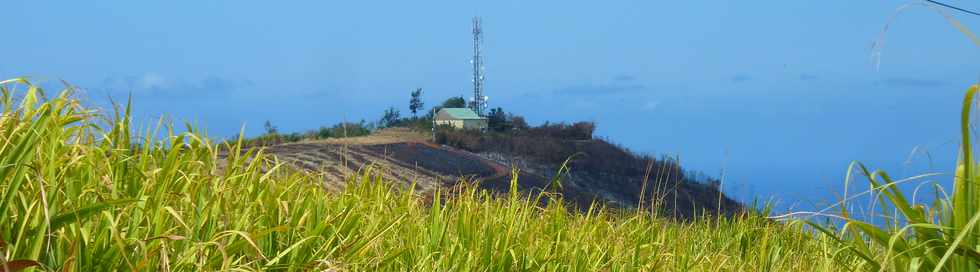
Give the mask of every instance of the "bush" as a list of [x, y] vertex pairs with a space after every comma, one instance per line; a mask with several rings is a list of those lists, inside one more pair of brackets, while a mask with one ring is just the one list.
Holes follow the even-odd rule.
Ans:
[[266, 125], [267, 129], [267, 133], [256, 137], [243, 140], [243, 144], [247, 147], [264, 146], [268, 146], [300, 141], [307, 140], [315, 140], [332, 138], [355, 137], [369, 135], [372, 131], [369, 124], [362, 120], [359, 122], [344, 122], [338, 123], [330, 127], [321, 126], [319, 129], [302, 132], [296, 132], [284, 134], [277, 133], [277, 130], [269, 130], [270, 125]]
[[541, 126], [501, 133], [483, 133], [476, 131], [445, 129], [438, 129], [436, 137], [436, 142], [473, 152], [492, 152], [532, 159], [539, 163], [559, 165], [572, 156], [576, 156], [568, 165], [573, 169], [585, 169], [581, 173], [597, 177], [603, 175], [614, 175], [628, 177], [639, 177], [645, 175], [646, 169], [650, 164], [665, 177], [669, 171], [671, 177], [680, 180], [703, 183], [713, 181], [708, 176], [686, 174], [674, 160], [664, 158], [658, 159], [648, 155], [634, 153], [628, 149], [601, 139], [593, 139], [594, 122], [578, 122], [570, 125], [565, 123], [546, 123]]

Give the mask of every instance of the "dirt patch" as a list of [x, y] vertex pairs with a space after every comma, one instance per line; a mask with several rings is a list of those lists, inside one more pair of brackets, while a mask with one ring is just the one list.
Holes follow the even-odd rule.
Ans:
[[389, 129], [368, 136], [292, 143], [266, 147], [265, 152], [275, 156], [301, 170], [322, 174], [329, 188], [343, 188], [346, 179], [370, 165], [375, 173], [379, 173], [392, 182], [408, 184], [415, 180], [419, 189], [432, 189], [452, 184], [461, 179], [509, 180], [510, 168], [469, 153], [434, 145], [425, 141], [428, 137], [424, 134], [403, 128]]
[[392, 144], [374, 145], [366, 146], [363, 148], [375, 154], [382, 155], [393, 162], [409, 167], [417, 166], [446, 176], [465, 176], [488, 177], [494, 176], [497, 173], [494, 168], [479, 160], [459, 153], [443, 149], [432, 148], [426, 145], [414, 143], [394, 143]]
[[357, 137], [339, 138], [332, 138], [320, 140], [304, 141], [296, 143], [288, 143], [279, 146], [311, 144], [342, 145], [366, 145], [385, 144], [411, 142], [423, 142], [431, 140], [431, 134], [427, 132], [416, 131], [408, 128], [386, 128], [370, 135]]
[[[408, 183], [415, 179], [419, 186], [432, 189], [453, 184], [461, 179], [480, 180], [481, 187], [501, 192], [508, 191], [512, 173], [511, 166], [494, 161], [469, 152], [443, 146], [436, 145], [426, 141], [428, 136], [422, 133], [403, 128], [385, 129], [384, 131], [367, 136], [292, 143], [266, 147], [265, 152], [276, 156], [300, 169], [311, 171], [321, 171], [330, 187], [342, 188], [345, 179], [368, 165], [372, 166], [393, 182]], [[551, 179], [528, 172], [519, 172], [519, 188], [523, 191], [547, 186]]]

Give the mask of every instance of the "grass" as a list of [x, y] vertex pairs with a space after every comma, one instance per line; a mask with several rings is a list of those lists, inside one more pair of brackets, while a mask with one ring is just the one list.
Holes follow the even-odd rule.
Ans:
[[838, 242], [840, 246], [860, 258], [859, 265], [875, 271], [977, 271], [980, 266], [980, 199], [980, 165], [975, 161], [971, 140], [970, 115], [978, 88], [975, 84], [968, 89], [964, 98], [960, 124], [962, 141], [959, 159], [954, 177], [952, 197], [947, 197], [941, 187], [936, 190], [937, 200], [931, 204], [910, 202], [898, 185], [907, 180], [895, 180], [882, 170], [870, 171], [862, 164], [853, 164], [851, 170], [855, 170], [866, 177], [871, 186], [871, 192], [880, 204], [882, 216], [894, 214], [885, 224], [873, 224], [851, 216], [845, 205], [841, 205], [841, 214], [844, 224], [838, 231], [823, 224], [810, 222], [808, 224]]
[[[838, 228], [833, 224], [799, 220], [823, 235], [819, 237], [833, 239], [841, 249], [835, 255], [844, 254], [859, 257], [848, 270], [890, 271], [980, 271], [980, 183], [980, 164], [975, 159], [973, 150], [970, 114], [977, 99], [978, 85], [969, 86], [963, 101], [960, 119], [961, 133], [960, 153], [953, 178], [951, 197], [941, 186], [935, 185], [935, 200], [930, 203], [911, 203], [899, 185], [931, 174], [896, 180], [881, 170], [870, 171], [864, 164], [853, 163], [848, 170], [848, 180], [854, 171], [864, 176], [871, 186], [871, 194], [881, 211], [871, 217], [884, 217], [887, 221], [877, 225], [850, 214], [846, 204], [850, 200], [846, 194], [839, 204], [841, 214], [833, 216], [843, 223]], [[912, 5], [922, 5], [937, 12], [976, 46], [980, 46], [980, 41], [975, 34], [952, 16], [941, 6], [936, 3], [907, 3], [896, 10], [896, 15]], [[885, 34], [892, 22], [888, 22], [871, 50], [877, 64]]]
[[564, 206], [561, 196], [553, 193], [494, 195], [462, 181], [459, 186], [439, 190], [430, 194], [393, 186], [368, 168], [349, 179], [345, 190], [337, 192], [324, 190], [319, 176], [293, 170], [256, 149], [243, 150], [241, 141], [214, 143], [190, 125], [181, 132], [168, 123], [148, 128], [133, 128], [128, 105], [108, 115], [84, 108], [72, 95], [71, 86], [52, 98], [24, 79], [1, 81], [0, 156], [0, 271], [38, 270], [85, 271], [131, 270], [150, 271], [305, 270], [348, 271], [661, 271], [827, 271], [850, 270], [887, 271], [976, 271], [980, 262], [980, 206], [978, 202], [980, 166], [973, 157], [969, 118], [978, 88], [972, 85], [965, 96], [961, 120], [963, 142], [951, 197], [941, 197], [932, 204], [911, 203], [889, 175], [855, 163], [851, 169], [867, 177], [884, 214], [897, 214], [884, 224], [872, 224], [850, 216], [845, 204], [841, 206], [842, 225], [806, 221], [776, 222], [754, 212], [730, 218], [702, 218], [686, 223], [663, 218], [647, 210], [609, 210], [596, 203], [584, 213]]
[[831, 238], [814, 237], [802, 223], [777, 224], [759, 214], [681, 222], [655, 217], [643, 210], [613, 211], [594, 204], [588, 212], [571, 211], [555, 194], [513, 194], [498, 197], [464, 184], [426, 195], [407, 188], [392, 187], [368, 169], [350, 179], [346, 190], [339, 192], [324, 191], [317, 176], [293, 171], [254, 148], [241, 155], [241, 143], [213, 143], [192, 126], [179, 133], [169, 123], [147, 128], [133, 128], [128, 105], [108, 116], [85, 108], [74, 98], [70, 87], [51, 98], [22, 78], [1, 82], [3, 114], [0, 121], [0, 263], [3, 270], [80, 271], [136, 270], [146, 271], [285, 270], [368, 271], [380, 270], [413, 271], [834, 271], [861, 263], [855, 254], [831, 254], [843, 248]]

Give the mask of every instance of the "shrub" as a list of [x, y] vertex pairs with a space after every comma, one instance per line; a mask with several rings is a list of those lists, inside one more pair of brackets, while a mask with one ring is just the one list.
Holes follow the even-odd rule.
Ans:
[[[354, 137], [369, 135], [372, 131], [368, 124], [363, 121], [358, 122], [344, 122], [338, 123], [330, 127], [321, 127], [315, 130], [311, 130], [304, 132], [296, 132], [284, 134], [280, 134], [274, 130], [270, 133], [263, 134], [256, 137], [242, 140], [244, 146], [249, 147], [268, 146], [300, 141], [307, 140], [313, 140], [333, 138]], [[236, 136], [232, 141], [238, 141]]]
[[575, 156], [569, 163], [570, 168], [580, 170], [579, 173], [598, 177], [602, 175], [614, 175], [630, 177], [639, 177], [645, 175], [645, 169], [650, 165], [661, 171], [671, 171], [676, 179], [694, 182], [711, 182], [711, 178], [701, 175], [702, 179], [688, 178], [675, 161], [666, 158], [658, 159], [648, 155], [637, 154], [625, 148], [603, 139], [593, 139], [592, 135], [596, 125], [591, 122], [578, 122], [570, 125], [563, 123], [546, 123], [540, 126], [503, 133], [482, 133], [477, 131], [444, 129], [437, 130], [436, 142], [473, 152], [492, 152], [511, 155], [535, 160], [540, 163], [559, 165], [569, 158]]

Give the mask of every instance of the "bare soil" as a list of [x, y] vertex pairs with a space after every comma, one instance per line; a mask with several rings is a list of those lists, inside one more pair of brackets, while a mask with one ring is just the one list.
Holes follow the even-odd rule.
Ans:
[[[415, 181], [417, 191], [426, 192], [437, 188], [451, 186], [461, 181], [478, 182], [482, 188], [502, 193], [509, 191], [514, 167], [518, 169], [518, 189], [524, 192], [548, 188], [557, 168], [553, 166], [534, 164], [520, 158], [494, 154], [478, 154], [429, 142], [430, 135], [405, 128], [385, 129], [369, 136], [298, 142], [264, 147], [266, 152], [296, 168], [323, 176], [325, 187], [332, 190], [341, 190], [350, 178], [366, 171], [382, 175], [384, 180], [407, 186]], [[566, 201], [580, 208], [588, 208], [593, 201], [599, 200], [616, 207], [630, 207], [636, 204], [640, 188], [634, 190], [622, 184], [642, 184], [635, 177], [611, 176], [596, 178], [579, 170], [563, 174], [561, 188], [551, 188], [561, 193]], [[676, 217], [692, 218], [699, 209], [722, 207], [724, 214], [735, 214], [741, 205], [726, 198], [722, 198], [704, 185], [678, 182], [669, 188], [658, 188], [667, 190], [660, 198], [673, 200], [662, 204]]]
[[[427, 141], [431, 136], [404, 128], [394, 128], [383, 130], [369, 136], [331, 139], [290, 143], [266, 147], [265, 152], [274, 155], [279, 159], [289, 163], [297, 168], [323, 174], [326, 188], [341, 189], [350, 175], [370, 170], [383, 175], [387, 180], [407, 185], [415, 180], [417, 189], [426, 190], [454, 184], [460, 180], [479, 181], [487, 188], [506, 189], [511, 177], [511, 167], [468, 152], [444, 146], [435, 145]], [[534, 187], [546, 185], [546, 178], [527, 174], [520, 174], [521, 187]]]

